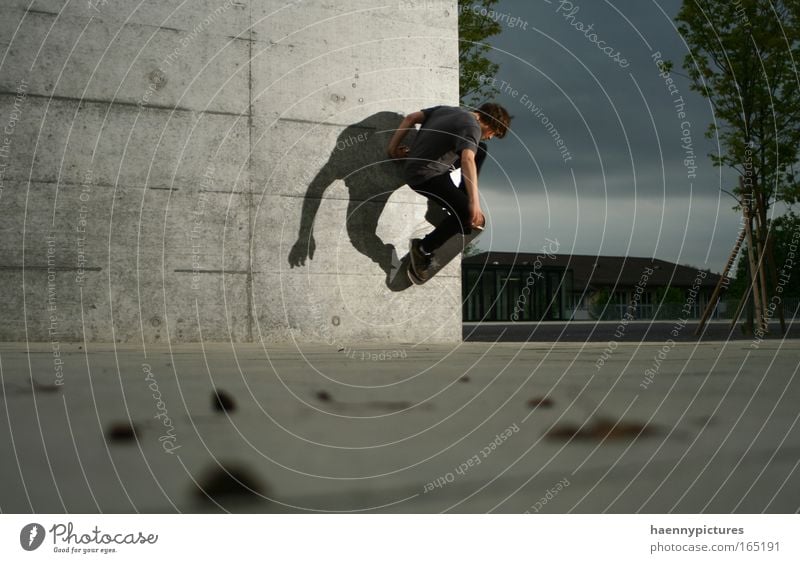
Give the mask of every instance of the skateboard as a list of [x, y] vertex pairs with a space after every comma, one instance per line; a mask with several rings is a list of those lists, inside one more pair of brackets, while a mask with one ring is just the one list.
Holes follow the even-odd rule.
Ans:
[[[434, 254], [428, 272], [431, 276], [423, 284], [433, 278], [455, 258], [463, 252], [464, 248], [481, 234], [484, 230], [472, 228], [469, 234], [458, 233], [446, 241]], [[392, 289], [396, 291], [408, 288], [413, 285], [408, 275], [408, 270], [411, 266], [410, 251], [402, 259], [395, 274], [389, 284]], [[446, 217], [447, 213], [444, 209], [429, 203], [429, 208], [426, 218], [430, 223], [437, 225]]]

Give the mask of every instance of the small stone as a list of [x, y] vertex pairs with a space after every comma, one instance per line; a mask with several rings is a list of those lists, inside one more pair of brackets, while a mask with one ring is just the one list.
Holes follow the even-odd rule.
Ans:
[[47, 384], [38, 382], [34, 379], [31, 379], [34, 389], [38, 392], [55, 392], [60, 391], [62, 386], [57, 384]]
[[458, 380], [461, 382], [462, 382], [466, 383], [471, 381], [470, 377], [466, 375], [464, 375]]
[[566, 441], [574, 437], [586, 437], [581, 435], [581, 430], [578, 426], [566, 424], [564, 424], [554, 428], [547, 433], [547, 438], [562, 440]]
[[562, 425], [552, 430], [547, 434], [547, 438], [564, 440], [575, 439], [596, 441], [630, 439], [646, 436], [651, 436], [657, 433], [653, 427], [645, 424], [616, 421], [612, 419], [598, 418], [593, 423], [585, 425], [581, 428], [573, 425]]
[[214, 391], [212, 398], [212, 405], [215, 410], [221, 412], [232, 412], [236, 410], [236, 405], [234, 399], [229, 394], [224, 391], [218, 389]]
[[109, 442], [118, 442], [118, 443], [135, 441], [137, 437], [137, 431], [135, 426], [131, 423], [126, 421], [127, 422], [118, 422], [111, 424], [106, 435]]
[[318, 391], [316, 394], [316, 398], [321, 401], [324, 402], [329, 402], [333, 399], [332, 398], [329, 392], [322, 390], [323, 391]]
[[160, 69], [156, 69], [151, 72], [148, 76], [148, 80], [153, 86], [155, 90], [159, 90], [166, 84], [167, 80], [166, 76]]
[[541, 407], [546, 408], [552, 407], [554, 403], [549, 397], [535, 397], [527, 400], [527, 406], [531, 408]]
[[198, 481], [196, 495], [202, 499], [218, 501], [226, 499], [255, 497], [264, 493], [264, 488], [260, 481], [245, 467], [228, 465], [230, 466], [218, 466], [208, 470]]

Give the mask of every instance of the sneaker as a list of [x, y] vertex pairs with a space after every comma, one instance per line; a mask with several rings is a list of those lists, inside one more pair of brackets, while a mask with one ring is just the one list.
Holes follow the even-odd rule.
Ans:
[[420, 248], [421, 239], [412, 239], [410, 251], [410, 264], [408, 269], [410, 281], [418, 285], [426, 282], [430, 277], [428, 270], [431, 264], [432, 255], [423, 253]]
[[425, 282], [424, 281], [417, 277], [414, 273], [411, 265], [410, 263], [406, 269], [407, 276], [412, 283], [412, 284], [417, 285], [421, 285]]

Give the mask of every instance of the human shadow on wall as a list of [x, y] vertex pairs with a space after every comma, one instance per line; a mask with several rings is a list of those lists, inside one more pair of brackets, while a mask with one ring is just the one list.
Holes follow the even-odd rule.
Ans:
[[[377, 264], [386, 275], [386, 286], [393, 291], [402, 291], [412, 285], [404, 271], [408, 266], [408, 253], [401, 260], [394, 245], [384, 242], [377, 234], [378, 222], [388, 200], [395, 191], [405, 185], [403, 174], [404, 161], [389, 159], [387, 149], [390, 140], [403, 118], [401, 114], [386, 111], [374, 114], [344, 129], [339, 135], [328, 160], [311, 181], [303, 201], [298, 238], [290, 250], [288, 260], [291, 268], [304, 266], [307, 260], [312, 260], [316, 251], [316, 242], [313, 235], [314, 222], [325, 191], [335, 180], [343, 180], [348, 189], [349, 199], [346, 222], [346, 230], [351, 243], [356, 250]], [[437, 226], [447, 214], [441, 206], [429, 202], [425, 220]], [[411, 147], [417, 132], [411, 129], [402, 143]], [[482, 142], [477, 161], [481, 165], [485, 154], [485, 146]]]

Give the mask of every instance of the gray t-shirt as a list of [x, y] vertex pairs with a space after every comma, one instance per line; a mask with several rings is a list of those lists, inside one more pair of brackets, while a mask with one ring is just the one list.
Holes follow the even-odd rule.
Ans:
[[437, 106], [421, 110], [425, 115], [425, 120], [422, 124], [410, 149], [405, 168], [405, 179], [409, 186], [418, 185], [436, 176], [448, 173], [463, 150], [469, 148], [476, 152], [481, 136], [481, 129], [475, 116], [467, 110], [458, 107], [444, 106]]

